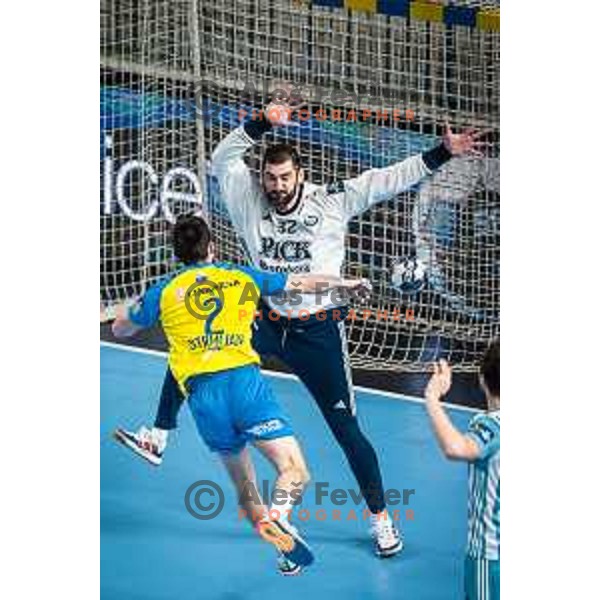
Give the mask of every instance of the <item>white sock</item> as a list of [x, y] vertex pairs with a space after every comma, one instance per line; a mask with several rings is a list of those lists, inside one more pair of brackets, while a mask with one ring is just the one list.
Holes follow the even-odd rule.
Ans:
[[386, 521], [390, 519], [389, 513], [388, 513], [387, 509], [383, 509], [385, 510], [378, 512], [380, 513], [373, 513], [370, 515], [371, 523], [374, 524], [374, 523]]
[[269, 515], [271, 515], [279, 520], [283, 520], [288, 521], [292, 510], [293, 510], [293, 505], [294, 499], [288, 496], [288, 498], [284, 501], [278, 501], [278, 504], [272, 504], [269, 509]]
[[166, 446], [169, 432], [170, 431], [154, 427], [152, 429], [152, 438], [156, 441], [159, 451], [162, 452]]

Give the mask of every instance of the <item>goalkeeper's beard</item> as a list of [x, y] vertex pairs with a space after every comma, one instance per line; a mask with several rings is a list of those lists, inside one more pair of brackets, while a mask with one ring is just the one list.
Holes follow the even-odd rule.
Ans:
[[278, 211], [286, 211], [290, 206], [296, 202], [300, 186], [297, 182], [292, 192], [284, 193], [286, 192], [273, 191], [266, 193], [266, 196], [272, 206]]

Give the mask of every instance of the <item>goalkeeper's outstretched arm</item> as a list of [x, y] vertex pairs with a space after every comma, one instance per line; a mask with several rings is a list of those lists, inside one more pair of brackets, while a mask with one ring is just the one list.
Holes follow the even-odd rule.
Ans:
[[[341, 192], [340, 198], [343, 204], [343, 211], [348, 218], [364, 212], [377, 203], [388, 200], [411, 188], [433, 173], [452, 158], [466, 155], [481, 156], [480, 148], [483, 143], [479, 139], [483, 134], [469, 128], [462, 133], [454, 133], [447, 124], [440, 144], [429, 150], [382, 169], [373, 169], [365, 172], [356, 178], [345, 181], [337, 185]], [[260, 136], [273, 127], [286, 126], [297, 124], [291, 119], [292, 115], [302, 104], [297, 102], [295, 105], [273, 102], [264, 109], [264, 120], [249, 122], [243, 128], [249, 139], [256, 141]], [[339, 192], [335, 187], [333, 193]]]
[[368, 170], [356, 178], [344, 181], [341, 186], [343, 194], [340, 198], [343, 203], [344, 212], [350, 217], [357, 215], [367, 210], [377, 203], [391, 199], [418, 184], [425, 178], [433, 173], [453, 157], [469, 155], [481, 156], [479, 149], [482, 143], [478, 139], [482, 134], [471, 129], [459, 134], [452, 133], [451, 127], [447, 126], [441, 144], [421, 154], [415, 155], [385, 168]]

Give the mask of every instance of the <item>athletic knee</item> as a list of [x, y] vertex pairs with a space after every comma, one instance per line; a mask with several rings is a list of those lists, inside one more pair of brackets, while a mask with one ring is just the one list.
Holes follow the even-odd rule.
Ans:
[[305, 465], [294, 465], [294, 477], [293, 481], [298, 482], [305, 486], [309, 483], [311, 477], [310, 473], [308, 469]]
[[311, 475], [308, 469], [305, 465], [302, 465], [299, 469], [298, 474], [302, 482], [305, 486], [309, 483], [311, 479]]
[[303, 485], [307, 485], [310, 480], [310, 472], [304, 463], [291, 459], [280, 469], [280, 475], [295, 483]]

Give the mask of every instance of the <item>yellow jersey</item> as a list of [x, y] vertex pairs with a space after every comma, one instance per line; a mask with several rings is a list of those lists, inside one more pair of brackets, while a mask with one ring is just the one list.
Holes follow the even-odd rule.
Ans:
[[187, 394], [185, 382], [194, 375], [221, 371], [260, 362], [259, 356], [251, 346], [252, 326], [258, 301], [261, 295], [277, 294], [284, 290], [287, 282], [287, 274], [262, 271], [254, 268], [223, 263], [199, 263], [185, 266], [149, 288], [137, 304], [129, 310], [129, 320], [140, 327], [149, 327], [160, 321], [169, 345], [169, 366], [182, 391]]

